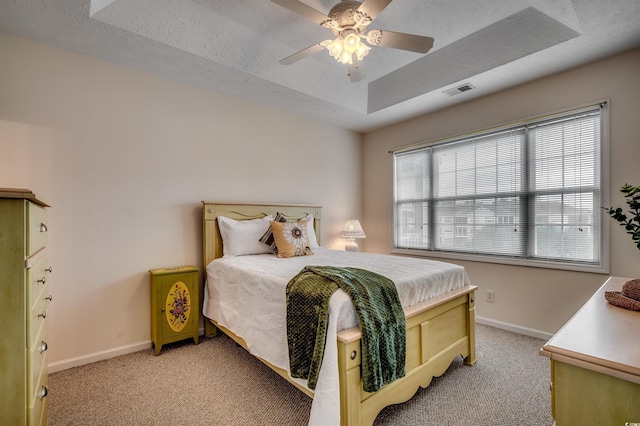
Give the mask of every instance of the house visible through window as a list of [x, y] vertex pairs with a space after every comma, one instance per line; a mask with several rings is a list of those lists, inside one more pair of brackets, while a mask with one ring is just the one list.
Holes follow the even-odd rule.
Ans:
[[394, 251], [422, 251], [429, 255], [440, 253], [480, 256], [485, 260], [515, 259], [519, 263], [537, 263], [542, 266], [570, 265], [594, 269], [604, 268], [601, 224], [603, 191], [601, 162], [604, 139], [602, 135], [605, 103], [599, 105], [442, 142], [394, 152]]

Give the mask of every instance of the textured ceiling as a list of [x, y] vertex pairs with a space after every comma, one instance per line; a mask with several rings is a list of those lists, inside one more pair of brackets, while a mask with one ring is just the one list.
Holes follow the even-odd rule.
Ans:
[[[433, 37], [435, 45], [427, 55], [375, 46], [364, 60], [366, 79], [353, 84], [346, 74], [346, 66], [335, 62], [324, 50], [291, 65], [280, 65], [279, 60], [332, 36], [330, 31], [268, 0], [0, 0], [0, 30], [197, 86], [327, 121], [357, 131], [367, 131], [598, 59], [640, 46], [640, 0], [463, 0], [394, 0], [368, 27]], [[325, 15], [338, 0], [301, 0]], [[476, 88], [453, 96], [442, 92], [466, 83]]]

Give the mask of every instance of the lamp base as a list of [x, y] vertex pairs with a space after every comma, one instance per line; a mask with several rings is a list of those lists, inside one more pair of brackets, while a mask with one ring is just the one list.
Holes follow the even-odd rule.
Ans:
[[355, 239], [350, 239], [352, 240], [348, 240], [345, 245], [345, 251], [358, 252], [359, 250], [358, 244], [356, 243]]

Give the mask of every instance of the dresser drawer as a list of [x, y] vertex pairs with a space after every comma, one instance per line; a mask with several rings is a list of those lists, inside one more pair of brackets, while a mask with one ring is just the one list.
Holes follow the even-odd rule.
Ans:
[[41, 373], [38, 377], [34, 391], [29, 393], [30, 397], [28, 412], [28, 424], [31, 426], [47, 425], [47, 422], [48, 380], [46, 365], [46, 354], [40, 369]]
[[46, 321], [47, 311], [49, 304], [47, 299], [45, 299], [43, 293], [43, 297], [36, 301], [32, 309], [28, 311], [27, 324], [27, 339], [28, 349], [30, 349], [39, 343], [39, 339], [46, 327]]
[[27, 220], [29, 225], [27, 229], [27, 251], [26, 256], [30, 256], [47, 245], [47, 232], [48, 228], [47, 223], [47, 213], [44, 207], [38, 205], [31, 202], [27, 202]]
[[[39, 407], [39, 410], [34, 407], [34, 412], [30, 413], [32, 416], [30, 422], [30, 426], [48, 426], [48, 397], [46, 397], [38, 403]], [[40, 418], [38, 423], [37, 414], [39, 413]]]
[[36, 343], [32, 344], [28, 352], [29, 356], [28, 361], [28, 395], [34, 395], [38, 389], [38, 383], [41, 379], [42, 374], [47, 372], [47, 366], [46, 362], [47, 358], [47, 351], [48, 347], [47, 342], [47, 328], [43, 326], [34, 340]]
[[35, 265], [27, 269], [27, 289], [29, 305], [27, 306], [31, 309], [34, 309], [35, 305], [42, 299], [49, 296], [49, 286], [48, 282], [50, 271], [51, 271], [47, 256], [45, 251], [45, 255], [40, 258]]

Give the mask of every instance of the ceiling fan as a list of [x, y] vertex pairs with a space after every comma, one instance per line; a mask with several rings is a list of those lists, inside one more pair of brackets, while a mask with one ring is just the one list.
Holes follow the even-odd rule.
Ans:
[[365, 32], [373, 20], [390, 4], [392, 0], [366, 0], [362, 2], [354, 0], [342, 0], [331, 9], [328, 16], [297, 0], [271, 0], [275, 3], [306, 18], [311, 20], [332, 31], [336, 38], [322, 41], [285, 58], [279, 61], [284, 65], [288, 65], [325, 49], [339, 62], [348, 65], [348, 75], [353, 83], [364, 79], [364, 72], [360, 64], [371, 48], [364, 41], [373, 46], [380, 46], [411, 51], [421, 53], [427, 53], [433, 46], [434, 38], [382, 30], [372, 30]]

